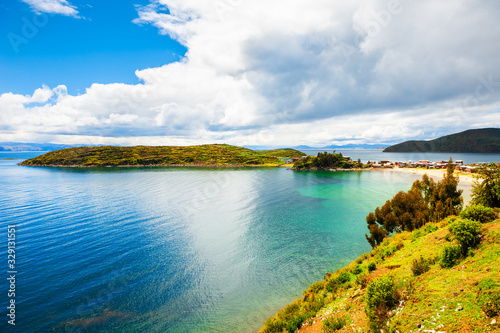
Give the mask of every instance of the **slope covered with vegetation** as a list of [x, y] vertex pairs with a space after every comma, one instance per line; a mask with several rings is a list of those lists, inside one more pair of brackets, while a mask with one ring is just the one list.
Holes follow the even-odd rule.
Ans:
[[487, 128], [483, 129], [475, 129], [441, 137], [433, 140], [423, 141], [408, 141], [385, 148], [383, 152], [444, 152], [467, 153], [500, 153], [500, 129], [494, 128]]
[[[278, 166], [285, 163], [272, 155], [260, 153], [246, 148], [222, 144], [213, 144], [211, 145], [189, 146], [149, 146], [119, 147], [113, 146], [91, 147], [68, 148], [55, 151], [24, 161], [20, 164], [26, 166], [130, 166], [175, 165], [229, 166], [252, 166], [261, 165]], [[289, 153], [293, 156], [300, 152], [291, 149]], [[283, 151], [282, 156], [287, 157]]]
[[281, 149], [264, 150], [260, 150], [254, 151], [257, 153], [263, 156], [275, 157], [282, 158], [288, 158], [286, 159], [295, 158], [301, 158], [299, 157], [307, 156], [306, 154], [297, 150], [290, 148], [283, 148]]
[[463, 225], [467, 220], [455, 217], [446, 219], [438, 223], [431, 223], [412, 232], [403, 232], [385, 240], [371, 252], [363, 255], [348, 266], [332, 274], [327, 273], [323, 280], [312, 284], [301, 297], [266, 321], [260, 332], [307, 332], [414, 332], [426, 330], [430, 332], [500, 332], [500, 327], [497, 322], [500, 309], [500, 220], [481, 225], [479, 245], [468, 250], [466, 255], [461, 254], [458, 238], [461, 233], [450, 226]]
[[462, 202], [456, 181], [449, 169], [445, 178], [437, 184], [426, 178], [421, 182], [417, 182], [408, 193], [400, 192], [383, 206], [366, 217], [371, 236], [366, 238], [374, 248], [370, 253], [364, 254], [348, 266], [333, 273], [327, 273], [322, 280], [312, 284], [301, 297], [267, 320], [261, 329], [260, 333], [287, 332], [457, 332], [500, 332], [500, 221], [499, 216], [500, 178], [495, 176], [500, 172], [500, 166], [492, 164], [479, 168], [481, 179], [474, 184], [472, 204], [461, 211]]

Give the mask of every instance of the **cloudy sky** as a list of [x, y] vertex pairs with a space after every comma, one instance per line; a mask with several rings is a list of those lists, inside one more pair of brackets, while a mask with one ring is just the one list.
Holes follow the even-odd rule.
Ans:
[[1, 53], [0, 58], [0, 141], [43, 142], [78, 144], [194, 144], [220, 142], [241, 145], [283, 146], [306, 145], [316, 146], [353, 143], [390, 143], [410, 139], [429, 139], [471, 128], [498, 127], [500, 121], [500, 2], [491, 0], [390, 0], [386, 1], [372, 0], [264, 0], [10, 0], [0, 4]]

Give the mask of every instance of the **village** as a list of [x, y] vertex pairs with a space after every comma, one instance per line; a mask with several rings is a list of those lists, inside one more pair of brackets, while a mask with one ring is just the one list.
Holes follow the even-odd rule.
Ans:
[[[382, 160], [378, 162], [374, 161], [368, 161], [368, 165], [374, 168], [392, 168], [396, 167], [401, 168], [413, 168], [436, 169], [445, 169], [448, 167], [449, 161], [436, 161], [432, 162], [428, 160], [421, 160], [417, 162], [412, 161], [404, 162], [394, 162], [387, 160]], [[487, 163], [475, 163], [468, 165], [464, 164], [463, 160], [457, 160], [452, 163], [457, 171], [467, 173], [475, 173], [478, 166]]]

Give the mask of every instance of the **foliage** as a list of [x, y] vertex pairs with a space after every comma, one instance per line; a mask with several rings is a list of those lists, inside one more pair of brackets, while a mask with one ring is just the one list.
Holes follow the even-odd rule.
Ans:
[[372, 261], [372, 263], [371, 261], [368, 265], [368, 269], [370, 273], [371, 272], [375, 270], [376, 270], [376, 263]]
[[492, 291], [487, 291], [480, 294], [478, 298], [478, 302], [481, 308], [487, 316], [492, 317], [497, 316], [500, 312], [500, 290], [490, 290]]
[[465, 219], [458, 219], [457, 221], [449, 225], [449, 230], [455, 237], [461, 248], [461, 253], [466, 257], [470, 249], [476, 248], [479, 244], [481, 239], [482, 228], [482, 224], [477, 221]]
[[366, 273], [362, 273], [356, 276], [356, 282], [362, 289], [366, 288], [367, 285], [369, 281], [369, 273], [365, 272]]
[[486, 128], [484, 129], [475, 129], [445, 136], [432, 140], [420, 141], [416, 140], [408, 141], [391, 146], [384, 149], [384, 152], [452, 152], [475, 153], [500, 153], [500, 130], [495, 128]]
[[330, 333], [335, 332], [342, 329], [347, 323], [347, 318], [345, 317], [341, 317], [333, 316], [326, 319], [322, 322], [322, 332], [325, 333]]
[[300, 158], [304, 156], [308, 156], [306, 154], [297, 150], [289, 148], [280, 148], [282, 149], [262, 150], [254, 151], [258, 154], [262, 156], [272, 157], [285, 158], [291, 159], [292, 158]]
[[214, 144], [210, 145], [190, 146], [146, 146], [124, 147], [109, 146], [69, 148], [53, 151], [25, 161], [20, 165], [31, 166], [91, 166], [95, 167], [104, 166], [143, 166], [166, 165], [191, 165], [214, 166], [231, 166], [280, 165], [284, 162], [274, 157], [262, 155], [252, 150], [245, 148], [223, 144]]
[[500, 165], [493, 163], [486, 165], [482, 165], [477, 168], [478, 179], [474, 182], [472, 192], [472, 204], [479, 204], [488, 207], [500, 207]]
[[449, 244], [451, 245], [445, 245], [442, 252], [441, 256], [440, 265], [443, 268], [450, 268], [456, 265], [462, 256], [461, 248], [459, 245], [453, 244]]
[[366, 307], [365, 308], [365, 312], [370, 321], [370, 328], [374, 331], [379, 331], [384, 322], [388, 319], [390, 310], [394, 308], [398, 299], [393, 275], [385, 275], [375, 280], [368, 284], [365, 296]]
[[331, 153], [324, 152], [324, 153], [319, 152], [316, 157], [309, 156], [300, 159], [294, 163], [294, 168], [298, 170], [304, 169], [308, 170], [309, 169], [350, 169], [354, 167], [360, 167], [362, 166], [360, 162], [355, 162], [350, 160], [346, 160], [341, 153], [337, 154], [335, 152]]
[[475, 205], [469, 205], [458, 215], [462, 218], [478, 221], [482, 223], [487, 223], [496, 219], [496, 215], [493, 209], [489, 207], [486, 207], [482, 205], [477, 204]]
[[450, 159], [445, 177], [437, 183], [425, 174], [422, 179], [414, 182], [411, 189], [407, 192], [402, 191], [396, 194], [392, 199], [387, 201], [382, 207], [377, 207], [374, 213], [369, 213], [366, 220], [370, 235], [366, 234], [364, 235], [372, 247], [379, 245], [387, 235], [395, 232], [412, 231], [421, 227], [428, 221], [438, 221], [450, 215], [456, 215], [461, 211], [463, 199], [461, 195], [463, 190], [457, 190], [458, 178], [453, 175], [453, 171], [452, 160]]
[[418, 276], [423, 274], [430, 270], [429, 261], [430, 260], [424, 259], [421, 255], [419, 258], [415, 258], [412, 262], [411, 267], [412, 272], [414, 276]]

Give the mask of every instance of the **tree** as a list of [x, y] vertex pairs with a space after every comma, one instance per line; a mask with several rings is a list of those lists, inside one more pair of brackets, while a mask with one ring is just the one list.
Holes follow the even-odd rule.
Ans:
[[450, 215], [457, 215], [461, 211], [463, 200], [461, 195], [463, 191], [457, 189], [459, 178], [454, 175], [453, 161], [450, 159], [447, 170], [442, 180], [436, 183], [425, 174], [421, 180], [416, 180], [408, 192], [399, 192], [392, 199], [387, 201], [382, 207], [377, 207], [374, 213], [370, 213], [366, 218], [367, 226], [371, 235], [365, 234], [367, 241], [374, 247], [380, 244], [387, 235], [395, 232], [412, 231], [421, 227], [428, 221], [438, 221]]
[[487, 165], [482, 165], [477, 169], [478, 177], [475, 181], [473, 185], [472, 194], [472, 204], [479, 204], [484, 206], [493, 208], [500, 207], [500, 166], [494, 163], [491, 163]]

